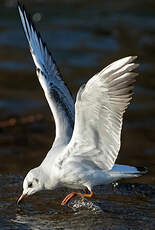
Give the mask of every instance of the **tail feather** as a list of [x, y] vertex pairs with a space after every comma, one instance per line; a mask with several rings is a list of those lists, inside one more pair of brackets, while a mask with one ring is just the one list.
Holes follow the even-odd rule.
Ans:
[[121, 178], [137, 177], [143, 174], [147, 173], [148, 170], [144, 167], [137, 167], [125, 165], [121, 165], [115, 164], [111, 171], [110, 172], [113, 176], [115, 175], [116, 177]]
[[148, 172], [147, 168], [145, 167], [136, 167], [136, 168], [138, 172], [138, 174], [144, 174]]

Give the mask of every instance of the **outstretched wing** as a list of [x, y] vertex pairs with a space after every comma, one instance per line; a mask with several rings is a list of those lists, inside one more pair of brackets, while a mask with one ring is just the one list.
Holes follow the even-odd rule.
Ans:
[[71, 95], [69, 91], [61, 77], [59, 71], [53, 58], [47, 47], [43, 41], [40, 35], [36, 30], [33, 24], [24, 7], [19, 4], [18, 5], [19, 12], [24, 30], [29, 43], [31, 53], [35, 64], [38, 77], [41, 85], [44, 91], [45, 95], [53, 114], [55, 120], [56, 126], [56, 133], [55, 144], [63, 144], [61, 143], [67, 144], [69, 141], [72, 135], [74, 124], [74, 103]]
[[79, 91], [76, 99], [75, 108], [75, 124], [72, 138], [68, 146], [69, 154], [73, 157], [89, 160], [96, 164], [96, 166], [104, 170], [108, 170], [112, 168], [117, 157], [120, 147], [120, 139], [121, 135], [122, 123], [123, 114], [128, 105], [132, 95], [131, 91], [133, 88], [133, 83], [135, 80], [136, 73], [132, 73], [131, 71], [136, 68], [139, 64], [130, 63], [137, 57], [126, 57], [115, 62], [110, 65], [97, 74], [88, 81], [87, 84], [82, 86]]

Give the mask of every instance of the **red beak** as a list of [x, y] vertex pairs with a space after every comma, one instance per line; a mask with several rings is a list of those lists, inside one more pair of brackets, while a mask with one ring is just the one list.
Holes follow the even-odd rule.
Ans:
[[17, 202], [17, 205], [21, 205], [20, 204], [23, 199], [23, 198], [27, 196], [27, 194], [22, 194], [19, 198]]

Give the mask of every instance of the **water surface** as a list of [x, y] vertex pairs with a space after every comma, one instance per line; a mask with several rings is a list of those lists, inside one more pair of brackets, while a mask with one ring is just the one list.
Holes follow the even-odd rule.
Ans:
[[37, 27], [41, 32], [59, 66], [64, 78], [73, 94], [74, 98], [81, 84], [85, 83], [89, 78], [108, 64], [122, 57], [130, 55], [138, 55], [137, 62], [141, 64], [138, 70], [140, 75], [137, 79], [134, 98], [125, 115], [122, 136], [122, 144], [117, 163], [148, 167], [149, 173], [139, 178], [120, 181], [118, 185], [98, 186], [95, 191], [95, 197], [82, 203], [79, 199], [73, 199], [66, 208], [60, 206], [61, 201], [70, 190], [64, 188], [59, 190], [37, 194], [26, 200], [21, 208], [16, 207], [16, 200], [22, 190], [22, 182], [25, 174], [32, 168], [40, 164], [50, 147], [55, 134], [54, 121], [35, 73], [35, 69], [28, 49], [28, 45], [23, 32], [14, 0], [0, 2], [0, 183], [0, 229], [6, 230], [11, 229], [90, 229], [127, 230], [154, 229], [155, 223], [155, 145], [155, 64], [155, 14], [154, 1], [137, 0], [133, 1], [90, 1], [67, 1], [23, 1], [31, 12]]

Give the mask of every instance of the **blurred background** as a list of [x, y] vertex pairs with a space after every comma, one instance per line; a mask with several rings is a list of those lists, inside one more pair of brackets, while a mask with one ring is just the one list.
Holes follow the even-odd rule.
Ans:
[[[48, 45], [59, 67], [65, 81], [73, 94], [74, 99], [80, 86], [96, 73], [112, 62], [128, 55], [137, 55], [140, 66], [137, 70], [140, 74], [137, 78], [132, 102], [125, 114], [122, 135], [122, 144], [117, 163], [148, 167], [149, 173], [136, 179], [125, 180], [125, 185], [121, 182], [118, 190], [114, 192], [106, 187], [102, 187], [98, 194], [100, 206], [106, 209], [103, 216], [90, 218], [86, 211], [82, 220], [81, 216], [69, 214], [63, 210], [61, 215], [60, 201], [66, 193], [61, 189], [61, 193], [54, 191], [47, 195], [37, 195], [26, 201], [23, 212], [16, 210], [16, 200], [22, 189], [22, 181], [24, 176], [30, 169], [39, 165], [50, 148], [55, 135], [54, 120], [36, 76], [35, 69], [29, 50], [27, 41], [24, 34], [17, 9], [17, 0], [0, 0], [0, 7], [0, 185], [0, 229], [46, 229], [45, 225], [49, 222], [47, 229], [54, 229], [58, 226], [63, 230], [65, 225], [69, 229], [103, 229], [103, 217], [105, 229], [124, 230], [154, 229], [155, 197], [154, 191], [155, 179], [155, 0], [149, 0], [60, 0], [28, 0], [22, 1], [30, 14], [37, 28]], [[51, 222], [51, 217], [55, 214], [55, 222]], [[66, 222], [69, 217], [70, 223]], [[81, 228], [78, 227], [81, 223]]]
[[[154, 171], [155, 157], [155, 55], [155, 2], [150, 0], [146, 1], [142, 0], [127, 1], [127, 0], [90, 1], [70, 0], [49, 1], [37, 0], [33, 1], [28, 0], [22, 1], [30, 13], [37, 28], [41, 33], [53, 55], [58, 65], [63, 76], [75, 98], [77, 91], [81, 84], [85, 82], [97, 72], [112, 62], [120, 58], [130, 55], [138, 55], [137, 62], [141, 64], [137, 71], [141, 74], [137, 77], [134, 97], [131, 104], [124, 117], [124, 122], [122, 136], [122, 145], [118, 160], [119, 163], [149, 167], [149, 173], [146, 177], [150, 184], [155, 183]], [[35, 68], [29, 50], [27, 41], [25, 37], [19, 17], [15, 0], [0, 1], [0, 167], [1, 173], [14, 173], [25, 174], [29, 169], [38, 165], [43, 159], [47, 152], [50, 148], [55, 134], [54, 121], [35, 73]]]

